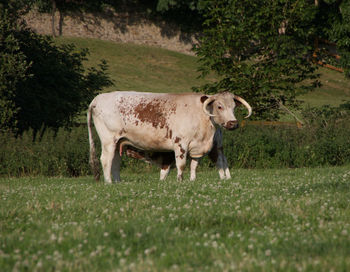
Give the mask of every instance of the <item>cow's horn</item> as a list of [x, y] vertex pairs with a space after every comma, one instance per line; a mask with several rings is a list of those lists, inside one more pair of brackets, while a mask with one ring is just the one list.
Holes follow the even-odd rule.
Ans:
[[203, 103], [203, 109], [204, 113], [211, 117], [212, 117], [216, 116], [212, 114], [207, 110], [207, 106], [215, 100], [215, 98], [214, 97], [210, 97], [206, 99]]
[[244, 105], [247, 109], [248, 111], [248, 115], [244, 118], [246, 118], [250, 117], [252, 113], [252, 109], [250, 105], [242, 98], [236, 95], [234, 95], [234, 99], [238, 101]]

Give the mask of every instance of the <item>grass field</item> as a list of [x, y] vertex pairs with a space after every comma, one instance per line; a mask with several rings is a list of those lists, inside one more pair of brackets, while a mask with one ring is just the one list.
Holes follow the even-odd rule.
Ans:
[[[100, 59], [107, 59], [110, 68], [109, 72], [116, 86], [106, 89], [106, 91], [119, 90], [151, 91], [154, 92], [188, 92], [193, 87], [217, 80], [216, 76], [212, 75], [204, 79], [199, 78], [198, 65], [196, 57], [153, 47], [128, 44], [121, 44], [93, 39], [60, 37], [56, 39], [57, 44], [66, 43], [73, 43], [79, 48], [88, 48], [90, 52], [89, 61], [85, 63], [88, 66], [96, 66]], [[350, 79], [346, 79], [342, 73], [323, 68], [321, 68], [317, 71], [321, 74], [322, 87], [308, 94], [301, 96], [300, 99], [305, 101], [305, 105], [316, 106], [327, 104], [337, 106], [345, 100], [350, 100]]]
[[215, 79], [212, 75], [207, 79], [198, 79], [200, 73], [196, 71], [198, 67], [197, 58], [192, 56], [154, 47], [130, 44], [116, 43], [94, 39], [76, 38], [71, 38], [63, 37], [56, 39], [57, 44], [66, 43], [73, 43], [79, 48], [88, 48], [90, 53], [89, 59], [86, 63], [86, 66], [96, 66], [102, 58], [108, 61], [109, 68], [109, 72], [115, 86], [106, 89], [106, 91], [119, 90], [151, 91], [152, 92], [190, 92], [192, 87], [201, 85]]
[[93, 182], [92, 177], [70, 178], [20, 178], [0, 179], [0, 271], [346, 271], [350, 269], [350, 182], [350, 166], [333, 168], [270, 170], [232, 170], [232, 180], [218, 181], [217, 171], [199, 172], [197, 181], [189, 183], [188, 178], [181, 182], [176, 182], [174, 171], [165, 182], [158, 181], [158, 173], [150, 172], [145, 175], [123, 172], [124, 182], [114, 185]]

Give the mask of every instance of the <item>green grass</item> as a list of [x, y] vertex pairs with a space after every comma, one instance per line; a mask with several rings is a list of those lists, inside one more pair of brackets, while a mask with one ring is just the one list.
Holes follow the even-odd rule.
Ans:
[[187, 271], [344, 271], [350, 270], [350, 211], [349, 207], [350, 189], [350, 166], [333, 168], [270, 170], [232, 170], [233, 180], [219, 181], [215, 170], [199, 172], [197, 182], [177, 182], [174, 173], [164, 182], [158, 181], [158, 174], [153, 172], [146, 175], [123, 172], [124, 182], [114, 185], [93, 182], [91, 177], [71, 178], [20, 178], [0, 179], [0, 266], [2, 271]]
[[[189, 92], [193, 86], [200, 86], [206, 83], [215, 81], [217, 79], [213, 74], [204, 79], [197, 78], [200, 74], [197, 70], [199, 66], [196, 57], [154, 47], [130, 44], [116, 43], [94, 39], [62, 37], [56, 39], [57, 44], [68, 43], [73, 43], [79, 48], [88, 48], [90, 52], [89, 61], [85, 64], [88, 66], [96, 66], [102, 58], [107, 60], [110, 68], [109, 71], [112, 79], [114, 80], [115, 86], [107, 89], [104, 91], [121, 90], [151, 91], [154, 92]], [[326, 104], [337, 106], [345, 100], [350, 100], [350, 79], [345, 79], [344, 74], [321, 67], [318, 71], [321, 75], [322, 87], [310, 93], [298, 97], [305, 102], [305, 106], [318, 106]]]
[[200, 74], [197, 70], [198, 65], [196, 57], [154, 47], [130, 44], [116, 43], [94, 39], [72, 38], [63, 37], [56, 39], [57, 44], [66, 43], [73, 43], [79, 48], [88, 48], [90, 52], [89, 61], [85, 62], [87, 66], [96, 66], [102, 58], [107, 60], [109, 65], [109, 72], [116, 86], [106, 89], [106, 91], [119, 90], [152, 91], [150, 92], [190, 92], [192, 87], [201, 85], [215, 79], [212, 75], [207, 79], [197, 79]]
[[311, 105], [309, 106], [316, 107], [328, 104], [333, 106], [337, 106], [345, 101], [350, 101], [350, 79], [346, 79], [343, 73], [324, 68], [320, 68], [318, 71], [321, 75], [320, 79], [322, 84], [321, 87], [305, 95], [300, 96], [299, 98], [304, 101], [306, 105]]

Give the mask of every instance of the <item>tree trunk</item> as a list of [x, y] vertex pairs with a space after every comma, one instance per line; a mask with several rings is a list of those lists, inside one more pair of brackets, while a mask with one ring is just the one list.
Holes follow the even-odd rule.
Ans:
[[51, 24], [52, 28], [52, 34], [55, 38], [56, 37], [55, 28], [55, 19], [56, 5], [56, 1], [54, 0], [52, 0], [52, 20]]
[[64, 16], [64, 12], [60, 10], [59, 11], [59, 36], [63, 36], [62, 35]]

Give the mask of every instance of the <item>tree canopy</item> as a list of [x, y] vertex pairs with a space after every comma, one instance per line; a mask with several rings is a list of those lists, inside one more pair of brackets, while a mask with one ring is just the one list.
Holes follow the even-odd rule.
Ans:
[[35, 131], [49, 127], [55, 129], [62, 127], [67, 127], [71, 125], [75, 116], [85, 109], [94, 95], [104, 87], [112, 84], [106, 71], [107, 67], [106, 62], [102, 60], [99, 66], [85, 69], [83, 63], [87, 57], [88, 53], [87, 49], [79, 50], [73, 45], [67, 45], [57, 46], [50, 37], [39, 35], [27, 28], [24, 22], [15, 18], [20, 7], [11, 5], [12, 1], [8, 1], [0, 11], [0, 103], [1, 107], [0, 118], [0, 130], [5, 131], [9, 130], [19, 134], [31, 128]]
[[[213, 70], [221, 79], [217, 82], [198, 88], [210, 93], [222, 90], [229, 90], [248, 99], [254, 108], [255, 117], [262, 119], [277, 119], [281, 109], [288, 107], [296, 107], [301, 103], [295, 98], [300, 94], [311, 90], [320, 84], [315, 73], [317, 67], [314, 63], [313, 57], [315, 37], [321, 36], [337, 43], [337, 47], [342, 59], [341, 64], [348, 73], [349, 65], [349, 23], [345, 27], [343, 23], [348, 19], [348, 1], [323, 1], [319, 4], [309, 0], [294, 1], [286, 0], [278, 0], [262, 2], [258, 0], [245, 1], [241, 0], [217, 0], [213, 1], [207, 1], [202, 12], [204, 17], [203, 34], [195, 50], [200, 59], [202, 73], [204, 76]], [[332, 7], [332, 12], [327, 13], [325, 9]]]
[[[30, 128], [67, 126], [76, 114], [82, 109], [93, 94], [104, 86], [111, 84], [106, 73], [106, 63], [102, 62], [100, 66], [86, 71], [82, 64], [89, 53], [85, 50], [77, 50], [73, 45], [59, 46], [55, 45], [50, 38], [32, 33], [18, 17], [36, 4], [42, 11], [51, 12], [55, 6], [60, 12], [75, 11], [97, 11], [109, 6], [118, 9], [125, 6], [178, 23], [186, 31], [199, 31], [200, 39], [194, 50], [199, 58], [202, 77], [214, 71], [220, 78], [217, 82], [193, 89], [211, 93], [228, 90], [242, 96], [250, 102], [254, 108], [255, 117], [261, 119], [277, 119], [282, 109], [299, 106], [298, 95], [309, 91], [320, 85], [318, 78], [316, 62], [333, 62], [343, 69], [346, 76], [350, 77], [350, 0], [274, 0], [270, 1], [250, 0], [189, 0], [122, 0], [0, 0], [0, 106], [5, 109], [0, 115], [1, 128], [15, 128], [18, 132]], [[336, 48], [337, 60], [329, 55], [329, 44]], [[318, 39], [323, 41], [323, 45], [315, 45]], [[57, 101], [59, 106], [54, 106], [53, 101]]]

